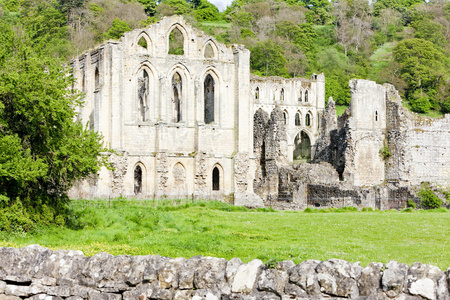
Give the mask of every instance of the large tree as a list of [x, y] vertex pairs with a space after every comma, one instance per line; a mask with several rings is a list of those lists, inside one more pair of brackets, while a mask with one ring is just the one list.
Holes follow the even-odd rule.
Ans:
[[0, 23], [0, 41], [2, 45], [0, 52], [0, 197], [7, 200], [8, 206], [20, 202], [26, 207], [38, 211], [42, 207], [52, 207], [56, 212], [61, 211], [69, 190], [75, 182], [97, 172], [103, 163], [98, 159], [102, 150], [101, 138], [98, 134], [85, 128], [77, 119], [76, 109], [81, 103], [79, 94], [71, 88], [73, 81], [69, 71], [60, 61], [50, 57], [33, 48], [25, 33], [18, 34], [7, 25]]

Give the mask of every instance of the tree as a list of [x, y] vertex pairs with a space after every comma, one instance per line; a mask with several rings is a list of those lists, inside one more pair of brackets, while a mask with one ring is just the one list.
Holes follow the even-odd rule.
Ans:
[[123, 21], [118, 18], [115, 18], [113, 22], [111, 27], [106, 36], [107, 38], [118, 39], [123, 35], [123, 33], [131, 30], [127, 22]]
[[284, 56], [284, 52], [281, 46], [270, 40], [265, 41], [256, 43], [251, 49], [251, 57], [250, 64], [253, 71], [256, 71], [265, 76], [287, 76], [288, 74], [285, 64], [286, 64], [286, 59]]
[[413, 110], [420, 112], [426, 112], [431, 106], [429, 96], [435, 94], [438, 87], [444, 81], [445, 75], [445, 67], [444, 69], [445, 58], [441, 51], [435, 48], [431, 42], [421, 39], [413, 38], [415, 39], [407, 39], [400, 42], [394, 47], [393, 52], [395, 61], [399, 63], [401, 67], [401, 78], [407, 83], [407, 97], [413, 106]]
[[0, 24], [1, 35], [0, 64], [0, 196], [8, 199], [9, 206], [20, 201], [27, 208], [38, 212], [45, 205], [60, 213], [67, 198], [67, 192], [75, 182], [97, 172], [102, 165], [102, 161], [98, 159], [102, 150], [101, 137], [95, 132], [85, 129], [81, 123], [74, 120], [76, 116], [76, 107], [81, 104], [79, 94], [70, 89], [73, 78], [63, 66], [62, 62], [30, 47], [30, 40], [25, 34], [18, 36], [9, 25]]
[[156, 8], [157, 4], [155, 0], [138, 0], [138, 2], [142, 4], [144, 8], [145, 13], [149, 16], [154, 16], [156, 13]]

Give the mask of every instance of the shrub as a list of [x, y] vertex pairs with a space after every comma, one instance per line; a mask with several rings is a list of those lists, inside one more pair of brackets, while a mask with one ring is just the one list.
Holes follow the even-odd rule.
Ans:
[[411, 199], [409, 199], [407, 203], [407, 208], [417, 209], [416, 208], [416, 203]]
[[311, 213], [314, 211], [309, 207], [308, 207], [302, 212], [307, 213]]
[[419, 195], [421, 199], [421, 205], [425, 208], [429, 208], [427, 209], [433, 208], [437, 208], [441, 207], [442, 203], [442, 200], [435, 195], [431, 189], [427, 188], [423, 188], [419, 193]]

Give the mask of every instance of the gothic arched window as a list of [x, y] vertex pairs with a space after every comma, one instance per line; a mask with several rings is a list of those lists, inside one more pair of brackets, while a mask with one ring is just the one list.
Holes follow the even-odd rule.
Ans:
[[141, 72], [139, 79], [138, 77], [138, 103], [139, 119], [142, 121], [146, 121], [148, 117], [146, 115], [148, 108], [149, 83], [149, 78], [148, 74], [146, 70], [142, 70], [142, 74]]
[[214, 80], [210, 74], [208, 74], [205, 79], [204, 82], [204, 122], [207, 124], [212, 123], [215, 121], [214, 114], [215, 110], [214, 105], [215, 107], [214, 99], [215, 95], [214, 84]]
[[182, 119], [182, 106], [181, 108], [182, 102], [182, 79], [179, 73], [177, 72], [173, 75], [172, 80], [172, 89], [173, 115], [173, 121], [177, 123], [181, 121]]

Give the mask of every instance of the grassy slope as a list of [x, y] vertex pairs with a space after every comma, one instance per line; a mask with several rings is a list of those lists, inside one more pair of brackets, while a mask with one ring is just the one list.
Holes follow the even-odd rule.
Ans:
[[134, 205], [116, 203], [109, 207], [97, 201], [97, 206], [84, 209], [78, 205], [78, 210], [84, 229], [77, 230], [58, 228], [44, 228], [32, 234], [1, 236], [0, 245], [17, 247], [36, 243], [55, 249], [80, 249], [88, 256], [103, 251], [115, 254], [157, 254], [171, 257], [200, 255], [222, 257], [226, 258], [239, 257], [245, 262], [256, 258], [266, 261], [272, 259], [284, 260], [291, 259], [298, 263], [307, 259], [325, 260], [331, 258], [339, 258], [353, 262], [360, 261], [363, 266], [375, 260], [386, 263], [391, 259], [410, 264], [416, 261], [432, 264], [446, 270], [450, 265], [450, 213], [428, 212], [403, 213], [397, 212], [349, 212], [341, 213], [265, 212], [249, 211], [219, 203], [198, 204], [180, 209], [172, 206], [155, 208], [151, 201]]

